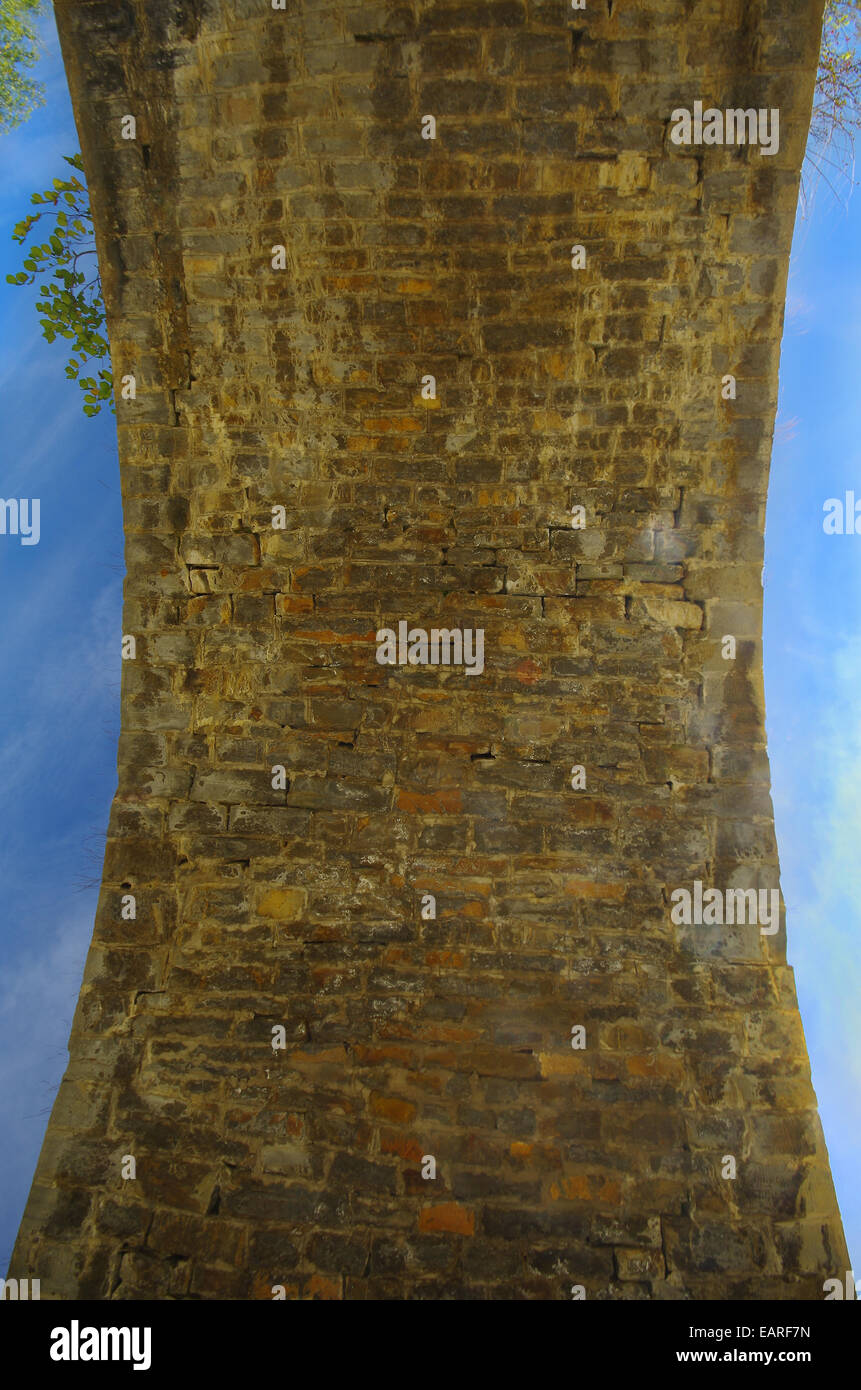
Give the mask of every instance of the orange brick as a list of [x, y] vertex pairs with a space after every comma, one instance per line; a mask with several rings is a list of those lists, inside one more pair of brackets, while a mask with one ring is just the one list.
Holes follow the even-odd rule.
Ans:
[[535, 685], [540, 678], [542, 673], [542, 667], [530, 658], [526, 658], [517, 663], [514, 669], [515, 678], [522, 684], [527, 685]]
[[391, 1097], [386, 1097], [378, 1094], [372, 1096], [370, 1104], [373, 1112], [383, 1118], [396, 1123], [409, 1123], [416, 1114], [416, 1107], [409, 1102]]
[[405, 1159], [419, 1164], [424, 1156], [424, 1148], [416, 1139], [390, 1131], [382, 1131], [380, 1138], [380, 1149], [382, 1153], [397, 1155]]
[[408, 812], [455, 813], [461, 810], [462, 803], [460, 789], [452, 788], [438, 791], [434, 793], [424, 794], [404, 790], [398, 793], [398, 808]]
[[480, 1029], [470, 1027], [441, 1023], [439, 1024], [426, 1024], [421, 1030], [417, 1030], [415, 1035], [428, 1042], [466, 1042], [473, 1041], [480, 1036]]
[[363, 428], [373, 433], [388, 433], [419, 432], [425, 429], [425, 420], [414, 417], [405, 416], [401, 417], [372, 417], [363, 421]]
[[553, 1200], [590, 1201], [597, 1200], [606, 1204], [618, 1205], [621, 1201], [621, 1186], [620, 1181], [593, 1177], [586, 1175], [572, 1175], [550, 1184], [550, 1195]]
[[456, 1203], [446, 1203], [422, 1209], [419, 1219], [419, 1229], [424, 1232], [445, 1232], [470, 1236], [474, 1234], [475, 1222], [474, 1212]]
[[330, 1278], [320, 1275], [312, 1275], [309, 1281], [306, 1296], [307, 1300], [340, 1300], [342, 1296], [342, 1281], [340, 1277]]
[[467, 958], [462, 954], [454, 951], [444, 950], [442, 951], [430, 951], [426, 953], [425, 959], [427, 964], [434, 966], [449, 966], [455, 968], [463, 968], [466, 964]]
[[621, 883], [603, 883], [578, 878], [566, 880], [565, 891], [577, 897], [593, 899], [607, 899], [615, 901], [623, 901], [626, 891], [626, 885]]
[[581, 1052], [572, 1050], [561, 1054], [541, 1053], [538, 1058], [542, 1077], [579, 1075], [590, 1073], [590, 1064]]
[[408, 1063], [414, 1054], [407, 1048], [394, 1046], [376, 1047], [358, 1044], [354, 1048], [356, 1059], [363, 1064], [372, 1065], [381, 1063], [396, 1062]]

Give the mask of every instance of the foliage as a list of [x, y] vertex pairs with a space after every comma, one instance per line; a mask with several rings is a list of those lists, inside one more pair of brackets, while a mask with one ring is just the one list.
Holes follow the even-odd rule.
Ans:
[[0, 133], [5, 133], [21, 124], [37, 106], [44, 103], [44, 87], [26, 75], [26, 69], [32, 68], [38, 57], [37, 36], [34, 21], [44, 4], [44, 0], [0, 0]]
[[[33, 284], [37, 273], [48, 272], [50, 283], [39, 286], [43, 298], [37, 304], [44, 336], [50, 342], [58, 336], [72, 341], [74, 354], [66, 365], [66, 375], [78, 381], [84, 391], [84, 412], [90, 416], [98, 414], [106, 401], [114, 409], [112, 372], [100, 368], [98, 378], [79, 375], [85, 361], [105, 359], [110, 347], [103, 333], [105, 318], [97, 261], [91, 280], [77, 267], [84, 257], [96, 254], [92, 215], [85, 183], [74, 174], [69, 180], [55, 179], [51, 190], [30, 197], [34, 205], [46, 205], [17, 225], [12, 236], [21, 245], [42, 217], [53, 216], [56, 222], [47, 242], [31, 246], [20, 273], [6, 277], [11, 284]], [[808, 162], [833, 186], [823, 165], [847, 174], [853, 167], [853, 137], [861, 122], [861, 0], [827, 0], [807, 155]], [[32, 20], [44, 0], [0, 0], [0, 131], [20, 123], [39, 100], [41, 90], [20, 71], [36, 62], [35, 35]], [[64, 157], [73, 170], [84, 173], [81, 155]]]
[[[87, 256], [96, 256], [93, 220], [85, 183], [73, 173], [71, 179], [54, 179], [52, 189], [30, 196], [34, 205], [48, 205], [16, 225], [12, 238], [22, 246], [35, 225], [44, 217], [54, 218], [54, 226], [46, 242], [30, 245], [21, 272], [6, 277], [10, 284], [33, 284], [37, 275], [47, 274], [48, 282], [40, 285], [41, 300], [37, 304], [44, 338], [51, 343], [57, 336], [73, 342], [73, 354], [66, 367], [67, 376], [78, 381], [85, 393], [83, 410], [88, 417], [98, 414], [106, 400], [114, 410], [112, 373], [101, 368], [97, 376], [80, 377], [81, 366], [89, 359], [102, 360], [109, 354], [109, 344], [103, 333], [105, 318], [97, 260], [90, 280], [78, 264]], [[63, 157], [72, 169], [84, 173], [81, 154]]]
[[861, 123], [861, 0], [826, 0], [819, 65], [817, 74], [807, 154], [808, 161], [836, 193], [833, 180], [845, 176], [852, 184], [854, 135]]

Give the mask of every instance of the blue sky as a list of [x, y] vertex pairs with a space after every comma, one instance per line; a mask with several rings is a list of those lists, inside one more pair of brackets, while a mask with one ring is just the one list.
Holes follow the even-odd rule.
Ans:
[[779, 405], [767, 509], [764, 623], [764, 658], [768, 740], [783, 892], [787, 908], [788, 958], [793, 966], [819, 1107], [856, 1278], [861, 1278], [861, 1190], [857, 1178], [861, 1109], [861, 1045], [857, 1028], [861, 995], [859, 908], [861, 901], [861, 535], [825, 535], [823, 503], [853, 489], [861, 500], [861, 393], [858, 388], [861, 335], [861, 189], [843, 207], [825, 185], [818, 186], [808, 218], [797, 223], [791, 262], [781, 363]]
[[8, 287], [4, 276], [21, 268], [22, 250], [10, 239], [13, 227], [30, 210], [28, 197], [68, 171], [61, 157], [79, 148], [52, 18], [44, 27], [51, 44], [37, 74], [46, 87], [47, 101], [20, 130], [0, 137], [0, 496], [41, 499], [41, 543], [26, 547], [10, 536], [0, 537], [0, 849], [0, 876], [4, 899], [0, 930], [0, 1261], [4, 1273], [32, 1177], [50, 1106], [66, 1063], [66, 1045], [95, 912], [96, 890], [81, 891], [81, 883], [100, 877], [105, 828], [116, 781], [116, 745], [119, 727], [119, 654], [123, 542], [115, 420], [107, 411], [89, 421], [82, 413], [80, 388], [64, 376], [64, 346], [43, 341], [35, 307], [39, 287]]
[[[83, 417], [80, 387], [64, 378], [64, 345], [44, 343], [34, 309], [36, 290], [6, 286], [5, 273], [20, 269], [21, 251], [11, 240], [12, 227], [29, 209], [29, 195], [66, 174], [62, 156], [79, 148], [52, 18], [45, 22], [47, 54], [37, 74], [47, 87], [47, 103], [20, 130], [0, 139], [0, 415], [3, 437], [0, 495], [42, 499], [42, 537], [37, 547], [0, 538], [0, 769], [0, 878], [5, 888], [0, 940], [0, 1271], [5, 1269], [28, 1191], [51, 1103], [66, 1063], [66, 1045], [94, 915], [97, 890], [80, 885], [100, 876], [103, 838], [116, 781], [121, 629], [122, 525], [114, 416]], [[861, 396], [857, 387], [861, 308], [861, 197], [844, 208], [821, 186], [809, 217], [797, 230], [791, 266], [766, 534], [765, 663], [768, 735], [789, 944], [823, 1124], [849, 1243], [861, 1277], [861, 1186], [855, 1181], [861, 1128], [861, 1043], [855, 1023], [861, 990], [857, 911], [861, 894], [861, 536], [825, 536], [822, 503], [853, 488], [861, 499]]]

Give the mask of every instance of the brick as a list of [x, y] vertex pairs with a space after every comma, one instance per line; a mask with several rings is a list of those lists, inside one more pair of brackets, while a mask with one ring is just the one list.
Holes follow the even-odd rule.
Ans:
[[422, 1209], [419, 1215], [419, 1229], [424, 1232], [437, 1232], [470, 1236], [474, 1234], [475, 1226], [475, 1215], [473, 1211], [456, 1203], [442, 1203]]
[[[795, 2], [748, 44], [727, 33], [722, 5], [700, 6], [693, 28], [675, 6], [589, 6], [580, 19], [560, 0], [328, 0], [275, 12], [261, 0], [155, 6], [151, 27], [133, 27], [122, 5], [58, 5], [57, 15], [103, 248], [121, 228], [116, 260], [101, 265], [114, 359], [134, 362], [139, 396], [118, 410], [127, 571], [122, 631], [137, 636], [136, 660], [123, 662], [122, 734], [97, 921], [59, 1092], [11, 1268], [61, 1298], [269, 1299], [277, 1282], [291, 1299], [559, 1299], [583, 1281], [591, 1298], [708, 1300], [819, 1297], [824, 1276], [850, 1267], [809, 1071], [784, 935], [672, 924], [668, 896], [675, 886], [778, 883], [761, 689], [761, 559], [787, 258], [816, 68], [817, 8]], [[671, 145], [666, 121], [699, 93], [751, 88], [793, 137], [772, 160]], [[376, 632], [399, 624], [484, 632], [484, 670], [377, 662]], [[115, 148], [117, 101], [131, 74], [149, 162]], [[118, 1155], [137, 1154], [135, 1192], [116, 1190]], [[728, 1196], [715, 1166], [725, 1150], [743, 1159]], [[735, 664], [721, 661], [719, 637], [741, 638]], [[720, 399], [720, 377], [739, 375], [738, 401]], [[288, 270], [271, 269], [271, 245], [286, 246]], [[437, 116], [437, 139], [421, 139], [424, 113]]]

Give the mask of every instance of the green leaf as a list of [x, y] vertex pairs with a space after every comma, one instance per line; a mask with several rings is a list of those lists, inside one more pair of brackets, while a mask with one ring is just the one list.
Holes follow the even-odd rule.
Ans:
[[[97, 261], [94, 276], [76, 268], [78, 256], [95, 252], [93, 222], [85, 183], [75, 176], [68, 180], [54, 179], [52, 189], [31, 196], [32, 203], [53, 209], [55, 224], [46, 241], [26, 248], [22, 271], [6, 277], [9, 284], [32, 284], [38, 268], [47, 281], [41, 284], [36, 307], [43, 336], [49, 343], [61, 339], [70, 343], [74, 354], [63, 367], [68, 379], [78, 380], [84, 393], [85, 414], [98, 414], [104, 401], [115, 414], [112, 373], [99, 368], [98, 376], [79, 376], [85, 362], [97, 364], [109, 357], [109, 345], [105, 332], [105, 311]], [[12, 238], [22, 245], [44, 212], [39, 210], [16, 224]], [[67, 164], [83, 173], [83, 158], [79, 154], [64, 157]], [[0, 0], [0, 34], [8, 2]], [[2, 47], [0, 43], [0, 103], [2, 107]]]

